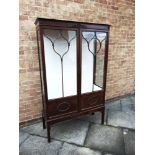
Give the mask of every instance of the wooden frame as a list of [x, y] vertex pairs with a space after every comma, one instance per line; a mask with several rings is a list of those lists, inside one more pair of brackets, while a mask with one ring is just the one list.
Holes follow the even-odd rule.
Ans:
[[[42, 114], [43, 122], [43, 129], [47, 128], [48, 143], [49, 142], [51, 141], [50, 136], [50, 126], [55, 123], [76, 117], [82, 115], [93, 113], [97, 111], [103, 112], [102, 113], [102, 125], [104, 122], [104, 112], [106, 84], [107, 67], [108, 59], [108, 53], [109, 33], [110, 25], [105, 24], [101, 24], [87, 23], [81, 22], [65, 21], [61, 20], [49, 19], [37, 18], [35, 22], [37, 35], [38, 50], [39, 60], [40, 70], [41, 86], [42, 92], [43, 110]], [[44, 29], [48, 29], [60, 29], [75, 30], [77, 34], [77, 95], [59, 98], [50, 100], [47, 95], [48, 94], [47, 89], [46, 73], [45, 60], [44, 46], [43, 37], [43, 33]], [[103, 71], [104, 71], [103, 82], [103, 90], [81, 94], [81, 70], [82, 64], [81, 66], [82, 60], [82, 31], [97, 31], [106, 33], [105, 48], [104, 66]], [[94, 76], [93, 79], [95, 78]]]

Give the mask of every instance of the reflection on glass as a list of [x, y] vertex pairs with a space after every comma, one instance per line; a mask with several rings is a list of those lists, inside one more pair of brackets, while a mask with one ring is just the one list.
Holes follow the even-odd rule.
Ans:
[[105, 45], [106, 33], [100, 32], [83, 32], [82, 35], [82, 93], [92, 92], [95, 91], [102, 90], [103, 86], [103, 77], [104, 59]]
[[61, 30], [48, 30], [48, 29], [44, 31], [44, 42], [46, 70], [47, 87], [48, 93], [48, 99], [52, 99], [69, 96], [76, 95], [77, 93], [77, 70], [76, 63], [77, 65], [76, 58], [76, 49], [77, 51], [76, 42], [76, 33], [75, 31]]

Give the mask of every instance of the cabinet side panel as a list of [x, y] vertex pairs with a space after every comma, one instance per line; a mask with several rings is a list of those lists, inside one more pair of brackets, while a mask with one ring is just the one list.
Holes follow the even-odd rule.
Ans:
[[45, 92], [44, 84], [43, 73], [43, 64], [42, 59], [41, 44], [40, 37], [40, 33], [39, 29], [37, 29], [36, 34], [37, 34], [37, 38], [38, 50], [38, 55], [39, 63], [40, 73], [41, 87], [42, 97], [43, 109], [43, 113], [45, 117], [46, 115], [46, 107]]

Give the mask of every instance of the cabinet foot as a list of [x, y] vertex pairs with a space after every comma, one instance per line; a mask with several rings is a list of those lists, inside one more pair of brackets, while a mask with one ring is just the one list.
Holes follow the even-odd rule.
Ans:
[[101, 124], [104, 125], [104, 110], [100, 113], [102, 113], [101, 120]]
[[46, 127], [44, 115], [42, 111], [42, 119], [43, 125], [43, 129], [46, 129]]
[[47, 133], [48, 143], [52, 142], [51, 141], [50, 132], [50, 126], [51, 125], [47, 124]]
[[44, 117], [42, 117], [43, 125], [43, 129], [46, 129], [46, 126]]

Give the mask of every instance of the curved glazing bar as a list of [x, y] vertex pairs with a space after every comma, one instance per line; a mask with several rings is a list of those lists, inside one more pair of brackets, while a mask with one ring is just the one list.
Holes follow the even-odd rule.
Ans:
[[[82, 38], [87, 42], [89, 53], [90, 51], [93, 55], [97, 55], [101, 49], [102, 45], [102, 42], [106, 39], [106, 35], [100, 42], [100, 39], [98, 39], [97, 34], [99, 33], [95, 32], [94, 31], [94, 35], [91, 39], [87, 40], [82, 33]], [[99, 49], [96, 49], [95, 52], [91, 51], [90, 48], [90, 43], [94, 38], [94, 42], [95, 41], [99, 43]]]

